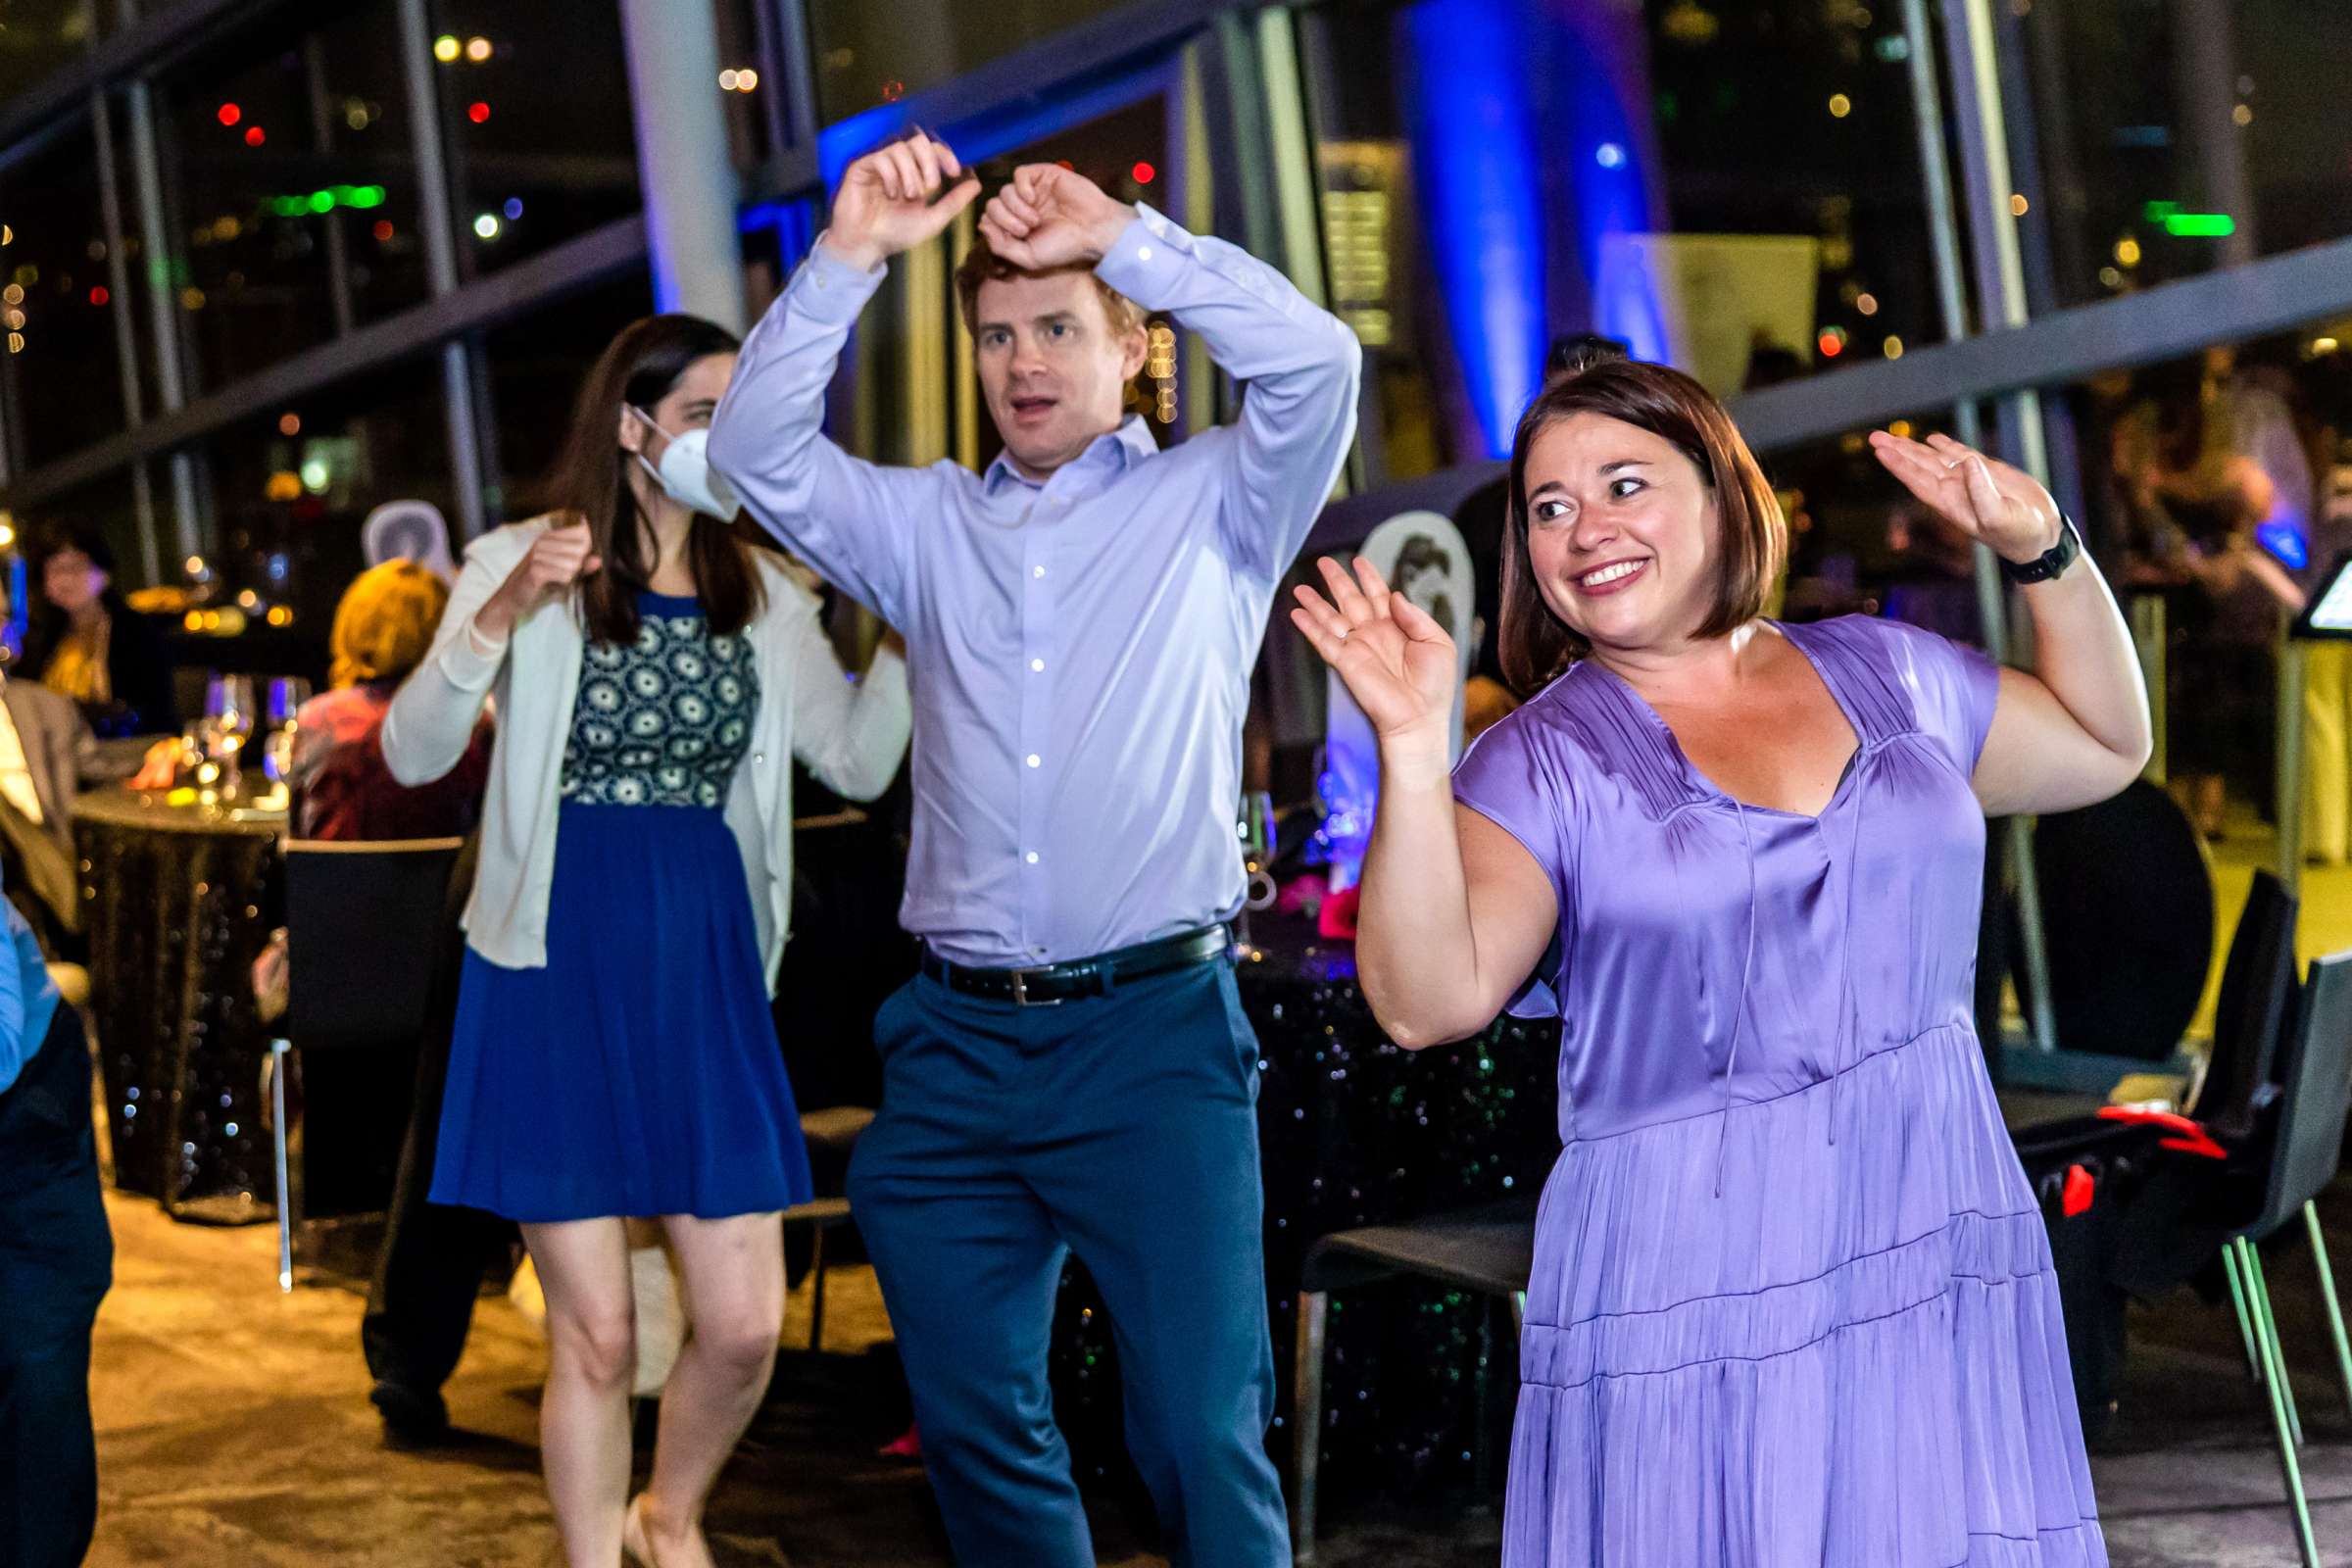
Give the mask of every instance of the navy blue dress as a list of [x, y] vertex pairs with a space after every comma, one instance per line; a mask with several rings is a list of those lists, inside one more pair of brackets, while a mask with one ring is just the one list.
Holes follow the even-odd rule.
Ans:
[[709, 1218], [784, 1209], [812, 1196], [807, 1156], [772, 1022], [743, 857], [721, 811], [746, 750], [761, 688], [748, 638], [710, 635], [696, 600], [642, 594], [640, 634], [633, 646], [589, 645], [564, 758], [544, 969], [506, 969], [466, 951], [431, 1200], [489, 1210], [524, 1222], [677, 1214]]

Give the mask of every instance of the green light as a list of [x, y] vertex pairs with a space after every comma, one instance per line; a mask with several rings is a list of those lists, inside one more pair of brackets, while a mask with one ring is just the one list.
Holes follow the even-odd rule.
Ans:
[[323, 214], [331, 210], [336, 204], [335, 194], [328, 190], [319, 190], [313, 193], [307, 200], [308, 211], [318, 214]]
[[2143, 213], [2145, 220], [2151, 223], [2162, 223], [2180, 211], [2178, 203], [2167, 201], [2150, 201], [2143, 206]]
[[338, 197], [347, 205], [356, 209], [370, 209], [381, 206], [386, 198], [386, 189], [378, 183], [355, 187], [337, 187]]
[[2226, 237], [2234, 233], [2235, 225], [2233, 218], [2226, 214], [2175, 213], [2162, 220], [2168, 234], [2179, 237]]
[[300, 216], [308, 210], [308, 205], [304, 198], [296, 196], [278, 196], [270, 199], [270, 206], [272, 213], [279, 217], [293, 217]]

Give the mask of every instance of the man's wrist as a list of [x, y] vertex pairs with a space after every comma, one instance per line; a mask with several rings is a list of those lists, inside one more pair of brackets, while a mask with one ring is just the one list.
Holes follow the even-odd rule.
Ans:
[[845, 240], [829, 228], [819, 234], [813, 245], [833, 260], [861, 272], [871, 272], [884, 265], [889, 255], [877, 242]]
[[1091, 241], [1097, 262], [1111, 253], [1127, 230], [1141, 216], [1133, 204], [1114, 202], [1115, 215], [1106, 217], [1095, 229]]

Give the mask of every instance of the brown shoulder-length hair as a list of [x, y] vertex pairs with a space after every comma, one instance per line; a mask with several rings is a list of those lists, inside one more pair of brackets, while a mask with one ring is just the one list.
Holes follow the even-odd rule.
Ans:
[[1510, 462], [1502, 560], [1498, 657], [1505, 678], [1522, 697], [1532, 696], [1590, 649], [1546, 605], [1535, 576], [1528, 544], [1527, 464], [1534, 441], [1553, 425], [1580, 414], [1596, 414], [1641, 428], [1669, 442], [1691, 462], [1715, 498], [1720, 533], [1718, 571], [1712, 602], [1697, 636], [1722, 636], [1761, 614], [1786, 559], [1788, 531], [1776, 497], [1752, 453], [1718, 400], [1692, 377], [1666, 366], [1628, 360], [1600, 340], [1588, 339], [1555, 353], [1544, 387], [1530, 404], [1517, 426]]
[[[606, 644], [633, 643], [641, 627], [636, 596], [650, 584], [653, 567], [629, 473], [638, 457], [620, 446], [615, 434], [625, 407], [648, 411], [669, 393], [692, 365], [708, 356], [737, 352], [740, 340], [718, 324], [688, 315], [666, 314], [642, 318], [623, 328], [600, 355], [579, 394], [564, 441], [541, 485], [545, 509], [566, 521], [585, 520], [602, 568], [582, 581], [578, 601], [589, 639]], [[740, 633], [765, 607], [764, 587], [748, 550], [726, 522], [697, 513], [691, 521], [688, 555], [706, 622], [714, 634]]]

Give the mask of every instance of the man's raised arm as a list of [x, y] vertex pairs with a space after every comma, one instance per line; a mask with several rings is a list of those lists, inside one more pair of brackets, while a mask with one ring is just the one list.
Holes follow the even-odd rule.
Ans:
[[834, 201], [831, 225], [745, 343], [732, 383], [713, 418], [708, 454], [761, 523], [822, 574], [895, 625], [904, 626], [913, 602], [914, 530], [939, 510], [931, 501], [941, 480], [929, 470], [885, 467], [851, 457], [822, 434], [824, 399], [849, 331], [881, 280], [888, 257], [935, 235], [977, 195], [978, 185], [946, 145], [918, 135], [870, 153], [848, 168]]

